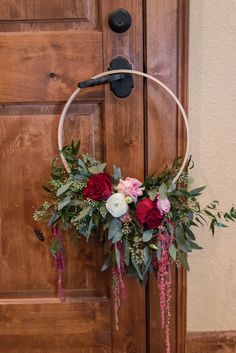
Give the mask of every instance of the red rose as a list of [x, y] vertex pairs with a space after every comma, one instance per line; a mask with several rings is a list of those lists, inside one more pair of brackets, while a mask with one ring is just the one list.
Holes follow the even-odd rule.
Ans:
[[88, 181], [86, 186], [82, 194], [84, 199], [90, 198], [90, 199], [98, 201], [105, 200], [106, 200], [111, 196], [112, 192], [112, 187], [111, 178], [109, 174], [107, 173], [99, 173], [91, 176]]
[[160, 212], [157, 208], [152, 208], [154, 209], [149, 210], [146, 215], [145, 220], [144, 226], [148, 229], [152, 229], [156, 228], [160, 226], [163, 220], [163, 217]]
[[163, 216], [157, 208], [155, 202], [150, 200], [151, 199], [147, 198], [139, 202], [136, 209], [136, 216], [139, 222], [140, 222], [144, 229], [152, 229], [156, 228], [160, 226], [163, 220]]

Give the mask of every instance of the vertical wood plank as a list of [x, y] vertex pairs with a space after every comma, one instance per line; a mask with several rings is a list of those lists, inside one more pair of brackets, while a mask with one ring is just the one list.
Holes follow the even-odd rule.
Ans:
[[[185, 56], [187, 48], [186, 43], [186, 35], [182, 32], [186, 31], [187, 11], [187, 5], [188, 1], [168, 0], [147, 0], [146, 5], [146, 67], [148, 73], [158, 78], [177, 94], [182, 99], [186, 90], [186, 60]], [[147, 175], [155, 172], [159, 172], [168, 164], [172, 163], [174, 159], [177, 155], [182, 155], [184, 147], [184, 139], [183, 126], [175, 104], [166, 94], [163, 90], [155, 87], [151, 84], [147, 82], [147, 123], [146, 121], [148, 139], [146, 148], [147, 168]], [[186, 296], [185, 298], [186, 278], [184, 272], [179, 272], [173, 267], [172, 275], [171, 336], [171, 352], [184, 353], [185, 317], [186, 311]], [[159, 299], [156, 279], [151, 276], [149, 287], [149, 313], [150, 325], [149, 329], [150, 343], [150, 353], [165, 352], [165, 341], [164, 332], [161, 330], [159, 312]]]
[[[179, 45], [178, 52], [179, 52], [178, 59], [178, 96], [187, 112], [188, 109], [188, 45], [189, 35], [188, 37], [189, 29], [189, 8], [190, 4], [189, 0], [179, 0], [178, 13], [178, 41]], [[179, 269], [177, 273], [176, 293], [177, 297], [177, 353], [186, 353], [186, 342], [187, 320], [187, 272], [183, 269]], [[177, 147], [179, 156], [183, 156], [186, 146], [186, 133], [182, 117], [178, 110], [177, 121], [177, 126], [178, 142]]]
[[[132, 176], [143, 180], [144, 172], [144, 134], [143, 111], [143, 88], [142, 79], [134, 77], [134, 88], [130, 96], [125, 99], [119, 99], [112, 94], [109, 87], [105, 87], [105, 110], [104, 115], [105, 119], [106, 153], [106, 160], [110, 169], [115, 165], [122, 166], [122, 171], [124, 176]], [[142, 29], [143, 9], [141, 0], [116, 0], [112, 1], [108, 0], [102, 0], [103, 33], [104, 57], [104, 70], [106, 70], [110, 62], [114, 56], [121, 55], [126, 57], [135, 69], [143, 71], [143, 40]], [[121, 303], [120, 318], [120, 328], [119, 332], [115, 331], [113, 323], [113, 342], [114, 352], [119, 353], [127, 352], [144, 353], [146, 350], [146, 335], [145, 328], [146, 324], [145, 307], [145, 290], [136, 282], [131, 278], [126, 280], [127, 295], [126, 299]], [[108, 25], [108, 16], [115, 8], [123, 8], [129, 11], [132, 17], [132, 24], [129, 30], [123, 34], [119, 34], [112, 32]]]

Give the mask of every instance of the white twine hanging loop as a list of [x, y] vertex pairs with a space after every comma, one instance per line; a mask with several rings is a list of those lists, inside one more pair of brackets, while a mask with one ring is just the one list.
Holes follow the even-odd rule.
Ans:
[[[114, 70], [104, 72], [99, 74], [92, 77], [92, 79], [97, 79], [106, 76], [116, 74], [125, 73], [132, 74], [144, 77], [151, 80], [159, 86], [163, 88], [174, 100], [179, 108], [183, 118], [185, 124], [187, 140], [186, 143], [186, 150], [182, 165], [179, 170], [172, 183], [175, 184], [179, 178], [183, 171], [188, 161], [189, 150], [190, 142], [190, 136], [189, 125], [187, 115], [181, 103], [174, 93], [163, 83], [159, 80], [152, 76], [142, 72], [134, 70], [122, 69]], [[63, 144], [62, 140], [64, 121], [68, 110], [71, 104], [81, 90], [81, 88], [77, 88], [70, 97], [65, 105], [60, 118], [58, 129], [58, 146], [60, 153], [61, 159], [65, 168], [68, 173], [70, 173], [70, 169], [68, 164], [62, 152]]]

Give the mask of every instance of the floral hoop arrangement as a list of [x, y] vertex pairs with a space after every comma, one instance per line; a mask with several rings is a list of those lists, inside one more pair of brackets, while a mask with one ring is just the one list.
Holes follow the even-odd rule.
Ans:
[[[91, 236], [101, 240], [101, 234], [105, 245], [104, 264], [101, 271], [111, 268], [113, 280], [112, 288], [114, 296], [114, 309], [115, 319], [117, 330], [119, 321], [118, 314], [121, 298], [125, 298], [125, 291], [124, 276], [133, 275], [142, 285], [146, 285], [149, 272], [153, 273], [157, 280], [160, 294], [160, 313], [162, 326], [165, 330], [166, 340], [166, 352], [170, 353], [170, 312], [171, 290], [171, 265], [175, 264], [189, 270], [188, 261], [188, 253], [196, 249], [202, 249], [196, 242], [193, 229], [200, 226], [208, 226], [214, 236], [215, 228], [226, 227], [225, 221], [234, 221], [236, 217], [236, 210], [233, 206], [230, 211], [224, 213], [218, 210], [218, 201], [215, 200], [203, 208], [199, 204], [198, 199], [205, 187], [188, 190], [192, 181], [188, 174], [188, 169], [193, 168], [193, 161], [188, 157], [189, 133], [186, 113], [175, 95], [162, 83], [156, 79], [151, 78], [155, 82], [159, 84], [174, 98], [180, 109], [184, 118], [187, 131], [187, 150], [182, 164], [178, 158], [174, 163], [171, 168], [167, 168], [159, 175], [148, 177], [143, 182], [131, 177], [124, 177], [120, 168], [114, 167], [113, 176], [106, 172], [106, 164], [99, 161], [87, 154], [79, 155], [80, 142], [62, 147], [62, 132], [64, 120], [69, 106], [81, 89], [76, 90], [65, 105], [59, 124], [58, 140], [61, 160], [57, 158], [52, 165], [51, 178], [44, 188], [50, 195], [50, 201], [45, 201], [41, 207], [34, 213], [33, 220], [47, 222], [51, 228], [53, 238], [51, 243], [50, 250], [55, 260], [58, 277], [58, 284], [59, 296], [62, 297], [62, 272], [64, 267], [63, 244], [60, 229], [72, 231], [77, 237], [85, 237], [88, 242]], [[114, 70], [95, 76], [95, 78], [119, 72], [138, 73], [132, 70]], [[36, 235], [43, 240], [42, 234], [36, 229]], [[137, 73], [150, 78], [148, 74]]]

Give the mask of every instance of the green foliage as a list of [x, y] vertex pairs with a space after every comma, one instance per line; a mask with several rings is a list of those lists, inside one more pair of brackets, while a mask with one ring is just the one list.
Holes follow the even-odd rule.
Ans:
[[[70, 176], [66, 173], [58, 157], [52, 163], [51, 179], [43, 187], [48, 195], [48, 199], [33, 215], [34, 220], [46, 222], [51, 226], [57, 225], [64, 229], [68, 229], [77, 237], [82, 236], [88, 241], [91, 236], [103, 241], [106, 255], [102, 271], [116, 264], [120, 269], [121, 265], [120, 246], [122, 246], [124, 264], [126, 272], [135, 274], [139, 281], [145, 284], [147, 280], [149, 270], [153, 269], [152, 264], [153, 259], [160, 261], [162, 254], [162, 240], [161, 236], [164, 229], [170, 237], [174, 237], [169, 247], [169, 258], [179, 266], [182, 266], [189, 271], [188, 254], [194, 250], [201, 250], [201, 246], [197, 244], [194, 230], [199, 227], [208, 228], [214, 236], [216, 228], [225, 228], [229, 222], [236, 220], [236, 210], [233, 206], [229, 211], [224, 213], [219, 210], [219, 202], [215, 200], [203, 208], [197, 200], [204, 190], [205, 186], [193, 189], [188, 188], [192, 181], [189, 177], [187, 169], [182, 173], [178, 186], [173, 184], [173, 180], [179, 169], [181, 163], [179, 158], [174, 162], [171, 168], [166, 167], [162, 173], [146, 178], [143, 184], [144, 192], [139, 200], [149, 197], [153, 202], [158, 196], [163, 200], [168, 198], [171, 205], [170, 212], [164, 215], [163, 225], [155, 229], [143, 229], [136, 217], [136, 205], [133, 201], [129, 205], [129, 219], [124, 222], [120, 219], [112, 216], [106, 208], [106, 200], [98, 201], [83, 198], [83, 191], [87, 184], [88, 179], [95, 174], [104, 172], [107, 163], [102, 163], [89, 155], [79, 155], [80, 142], [76, 143], [72, 141], [70, 145], [63, 147], [62, 152], [70, 167]], [[112, 178], [113, 192], [122, 177], [121, 169], [114, 166], [114, 170]], [[55, 256], [60, 250], [60, 244], [54, 239], [50, 247], [51, 253]], [[188, 169], [193, 168], [193, 163], [190, 157], [188, 164]]]

